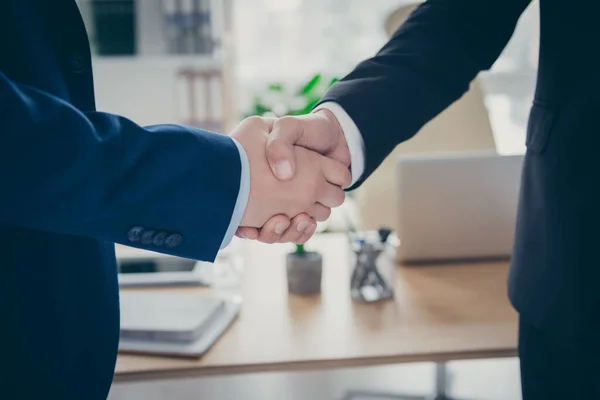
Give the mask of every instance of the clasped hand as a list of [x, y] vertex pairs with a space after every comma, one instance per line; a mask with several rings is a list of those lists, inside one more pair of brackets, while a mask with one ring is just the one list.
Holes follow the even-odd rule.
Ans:
[[347, 146], [339, 125], [331, 113], [325, 110], [313, 114], [297, 117], [286, 117], [278, 119], [251, 117], [243, 121], [230, 135], [244, 147], [250, 164], [250, 194], [246, 210], [236, 234], [238, 236], [267, 243], [284, 242], [305, 243], [316, 231], [316, 221], [324, 221], [331, 215], [331, 208], [340, 206], [346, 197], [343, 189], [350, 185], [351, 177], [349, 169], [350, 158]]

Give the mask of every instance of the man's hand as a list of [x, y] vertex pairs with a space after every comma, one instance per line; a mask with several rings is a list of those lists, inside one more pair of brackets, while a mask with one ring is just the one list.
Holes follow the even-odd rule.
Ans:
[[[250, 195], [241, 226], [259, 228], [266, 224], [268, 231], [272, 231], [274, 241], [282, 239], [291, 219], [303, 213], [319, 221], [324, 221], [330, 216], [331, 208], [341, 205], [345, 197], [342, 188], [348, 185], [351, 178], [347, 166], [337, 161], [301, 147], [292, 147], [291, 155], [294, 159], [294, 176], [283, 181], [279, 180], [273, 175], [266, 157], [266, 148], [269, 135], [276, 121], [255, 117], [251, 117], [242, 122], [231, 135], [243, 146], [248, 156], [250, 167]], [[307, 216], [298, 216], [292, 225], [297, 229], [301, 222], [306, 220]], [[273, 216], [278, 216], [272, 221], [267, 222]], [[310, 219], [309, 224], [315, 225]]]
[[277, 120], [273, 123], [273, 128], [268, 140], [266, 152], [267, 158], [275, 176], [282, 180], [291, 179], [295, 174], [297, 162], [294, 153], [294, 145], [303, 147], [317, 152], [338, 161], [348, 167], [350, 166], [350, 154], [344, 134], [337, 119], [329, 110], [323, 109], [308, 115], [294, 117], [284, 117]]
[[[272, 122], [272, 129], [268, 139], [266, 154], [273, 174], [282, 180], [288, 180], [295, 176], [297, 165], [294, 146], [300, 146], [317, 152], [340, 162], [348, 168], [350, 164], [350, 155], [344, 134], [335, 116], [328, 109], [322, 109], [312, 114], [296, 117], [284, 117]], [[290, 222], [282, 216], [276, 216], [272, 218], [260, 229], [245, 227], [239, 228], [236, 234], [243, 237], [269, 243], [277, 242], [286, 242], [305, 243], [314, 233], [317, 224], [306, 214], [299, 214]], [[286, 224], [290, 225], [281, 233]], [[348, 184], [341, 187], [345, 188]]]

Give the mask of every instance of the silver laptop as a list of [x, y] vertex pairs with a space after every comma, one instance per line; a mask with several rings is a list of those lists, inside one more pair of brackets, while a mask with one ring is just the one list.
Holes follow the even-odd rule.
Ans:
[[400, 241], [398, 257], [401, 262], [422, 262], [440, 260], [507, 258], [512, 254], [512, 250], [523, 159], [522, 155], [500, 155], [486, 152], [482, 153], [462, 153], [403, 156], [397, 159], [397, 202], [398, 234]]

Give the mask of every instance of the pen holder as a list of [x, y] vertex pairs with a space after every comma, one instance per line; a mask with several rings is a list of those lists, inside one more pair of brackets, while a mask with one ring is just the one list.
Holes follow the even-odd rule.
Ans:
[[351, 296], [354, 300], [362, 302], [375, 302], [394, 298], [395, 270], [395, 237], [391, 236], [389, 230], [382, 229], [378, 232], [366, 232], [358, 234], [353, 234], [350, 238], [350, 245], [352, 253], [350, 258], [352, 269], [350, 285]]
[[320, 293], [321, 289], [322, 271], [322, 255], [316, 252], [305, 252], [303, 246], [298, 246], [296, 252], [290, 253], [286, 256], [286, 266], [288, 289], [289, 293], [304, 295], [308, 295]]

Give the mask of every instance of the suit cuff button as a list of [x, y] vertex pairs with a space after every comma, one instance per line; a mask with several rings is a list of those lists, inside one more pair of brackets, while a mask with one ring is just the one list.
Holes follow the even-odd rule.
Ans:
[[144, 233], [144, 228], [139, 226], [135, 226], [137, 227], [133, 227], [127, 232], [127, 237], [130, 242], [138, 242], [141, 240], [142, 236]]
[[155, 235], [155, 231], [151, 230], [148, 230], [144, 232], [141, 237], [141, 244], [145, 245], [149, 245], [153, 243], [153, 240]]
[[173, 248], [179, 246], [181, 243], [183, 238], [181, 234], [174, 233], [165, 238], [165, 245], [169, 248]]
[[167, 237], [167, 233], [165, 232], [158, 232], [154, 237], [153, 242], [154, 246], [160, 247], [164, 245]]

